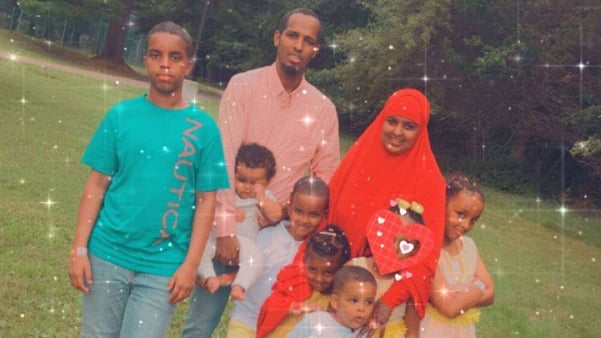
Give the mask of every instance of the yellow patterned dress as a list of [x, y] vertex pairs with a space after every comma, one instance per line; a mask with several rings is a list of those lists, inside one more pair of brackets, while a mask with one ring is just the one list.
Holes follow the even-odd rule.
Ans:
[[[465, 338], [476, 337], [475, 324], [478, 320], [480, 315], [480, 309], [474, 308], [469, 310], [455, 318], [451, 319], [441, 314], [430, 304], [428, 304], [425, 316], [420, 325], [420, 337], [428, 338], [433, 337], [444, 337]], [[474, 278], [477, 264], [478, 252], [474, 242], [470, 237], [463, 236], [461, 239], [463, 244], [461, 252], [457, 256], [452, 256], [444, 250], [441, 250], [437, 273], [442, 273], [447, 284], [451, 292], [464, 289]]]

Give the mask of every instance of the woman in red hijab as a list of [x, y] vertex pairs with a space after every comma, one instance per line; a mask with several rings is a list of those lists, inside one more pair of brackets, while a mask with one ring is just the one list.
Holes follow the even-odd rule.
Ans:
[[[433, 232], [434, 248], [424, 260], [405, 271], [402, 279], [396, 281], [380, 299], [374, 313], [376, 322], [381, 325], [385, 323], [392, 308], [411, 299], [421, 319], [429, 298], [431, 280], [435, 273], [444, 231], [445, 195], [445, 184], [430, 146], [427, 126], [430, 115], [430, 104], [422, 93], [413, 89], [401, 89], [391, 95], [380, 113], [349, 150], [330, 181], [330, 203], [327, 224], [337, 224], [345, 233], [351, 245], [351, 257], [370, 255], [367, 245], [366, 228], [368, 221], [374, 212], [391, 207], [390, 202], [398, 198], [419, 203], [424, 207], [423, 214], [426, 226]], [[291, 273], [288, 266], [278, 278], [273, 294], [264, 303], [258, 323], [258, 337], [263, 332], [269, 332], [278, 309], [297, 301], [299, 297], [308, 293], [306, 288], [298, 285], [298, 274]], [[287, 279], [297, 284], [292, 288], [287, 284]], [[295, 263], [302, 268], [295, 258]]]

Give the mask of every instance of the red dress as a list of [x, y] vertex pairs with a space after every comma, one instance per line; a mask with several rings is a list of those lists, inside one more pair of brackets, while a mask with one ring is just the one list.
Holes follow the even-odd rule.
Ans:
[[[354, 144], [344, 158], [330, 181], [330, 202], [327, 223], [336, 224], [344, 231], [351, 245], [351, 257], [368, 255], [366, 228], [370, 216], [379, 209], [390, 207], [390, 201], [398, 197], [408, 201], [416, 201], [424, 206], [424, 219], [427, 227], [431, 229], [434, 239], [434, 249], [424, 261], [408, 269], [404, 276], [410, 276], [394, 283], [380, 300], [392, 308], [403, 303], [411, 298], [415, 304], [419, 316], [423, 317], [430, 293], [430, 284], [435, 272], [444, 232], [445, 212], [445, 183], [431, 149], [427, 127], [430, 115], [430, 106], [425, 96], [419, 91], [412, 89], [402, 89], [392, 94], [376, 118]], [[272, 330], [279, 322], [279, 314], [286, 310], [293, 300], [311, 293], [309, 285], [298, 285], [300, 274], [295, 275], [287, 270], [274, 286], [274, 291], [263, 305], [257, 326], [257, 336], [261, 337]], [[387, 151], [382, 141], [382, 129], [385, 121], [388, 116], [400, 116], [410, 119], [419, 126], [419, 133], [412, 148], [401, 154], [392, 154]], [[299, 253], [292, 264], [298, 267], [302, 266], [304, 246], [300, 247]], [[294, 281], [295, 287], [291, 288], [287, 280]], [[301, 269], [295, 269], [300, 273]]]

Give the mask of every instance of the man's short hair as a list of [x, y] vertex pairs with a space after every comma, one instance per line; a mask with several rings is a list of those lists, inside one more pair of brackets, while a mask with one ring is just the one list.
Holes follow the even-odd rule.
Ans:
[[283, 33], [287, 27], [290, 17], [295, 14], [300, 14], [307, 15], [313, 17], [319, 22], [320, 28], [318, 32], [317, 39], [319, 41], [321, 30], [321, 22], [319, 18], [316, 13], [312, 10], [308, 8], [297, 8], [287, 12], [282, 18], [279, 23], [277, 30], [281, 33]]
[[176, 35], [183, 39], [186, 45], [186, 55], [188, 59], [193, 59], [193, 46], [192, 39], [190, 35], [184, 28], [173, 22], [169, 21], [164, 21], [153, 26], [150, 30], [147, 35], [146, 41], [147, 45], [149, 40], [150, 36], [155, 33], [167, 33], [171, 34]]

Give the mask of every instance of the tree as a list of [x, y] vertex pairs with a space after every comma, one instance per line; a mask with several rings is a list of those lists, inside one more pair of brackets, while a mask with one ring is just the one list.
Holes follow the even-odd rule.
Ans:
[[130, 25], [130, 17], [137, 1], [138, 0], [120, 0], [120, 5], [114, 15], [109, 25], [109, 26], [101, 53], [96, 58], [107, 60], [119, 64], [125, 64], [123, 58], [125, 41]]

